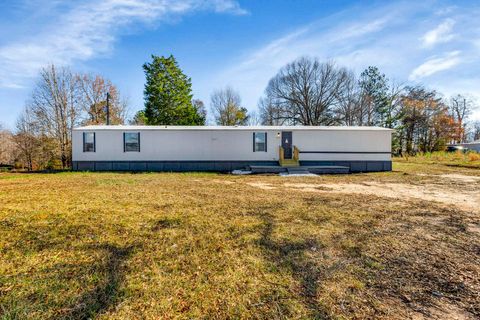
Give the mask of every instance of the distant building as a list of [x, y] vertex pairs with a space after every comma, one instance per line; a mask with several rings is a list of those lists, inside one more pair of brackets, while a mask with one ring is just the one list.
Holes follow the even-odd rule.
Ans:
[[457, 144], [455, 145], [459, 145], [465, 148], [468, 148], [469, 150], [473, 150], [477, 152], [480, 152], [480, 140], [478, 140], [468, 143], [463, 143]]

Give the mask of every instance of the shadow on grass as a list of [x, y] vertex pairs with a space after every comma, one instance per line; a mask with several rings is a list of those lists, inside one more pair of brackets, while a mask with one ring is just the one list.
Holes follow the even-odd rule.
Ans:
[[414, 312], [421, 313], [428, 318], [432, 317], [431, 308], [439, 308], [439, 312], [447, 312], [444, 318], [448, 318], [448, 307], [444, 306], [444, 301], [455, 306], [460, 310], [467, 313], [474, 318], [480, 319], [480, 297], [477, 289], [479, 285], [478, 278], [471, 275], [477, 267], [476, 263], [480, 254], [475, 257], [475, 244], [469, 245], [465, 243], [458, 247], [449, 248], [439, 251], [432, 247], [417, 247], [413, 249], [398, 252], [393, 255], [387, 255], [385, 263], [386, 269], [376, 276], [375, 288], [380, 296], [394, 297], [403, 302], [406, 307]]
[[53, 174], [69, 172], [74, 172], [70, 169], [47, 169], [43, 170], [34, 170], [30, 171], [26, 170], [14, 170], [10, 171], [11, 173], [30, 174]]
[[[42, 225], [31, 225], [24, 222], [7, 219], [0, 220], [0, 235], [3, 231], [8, 235], [15, 234], [0, 251], [0, 254], [29, 256], [38, 255], [48, 257], [47, 261], [57, 262], [50, 266], [37, 265], [32, 272], [17, 274], [15, 278], [7, 278], [4, 284], [0, 276], [0, 319], [18, 319], [27, 318], [29, 313], [35, 310], [42, 310], [52, 312], [51, 319], [88, 319], [107, 310], [120, 301], [121, 295], [119, 289], [124, 278], [124, 263], [139, 245], [119, 245], [96, 242], [96, 230], [90, 226], [85, 224], [68, 225], [64, 218], [51, 218], [48, 222]], [[73, 260], [68, 262], [50, 255], [51, 252], [68, 252], [68, 256], [80, 253], [80, 257], [85, 256], [98, 257], [95, 261]], [[35, 284], [27, 295], [15, 290], [7, 291], [3, 297], [2, 286], [7, 287], [30, 282]], [[87, 241], [92, 241], [92, 243], [77, 246], [72, 243], [81, 239]], [[78, 281], [85, 281], [85, 287], [77, 289]], [[63, 300], [52, 298], [63, 291]], [[68, 283], [73, 283], [74, 287], [70, 288]]]
[[[130, 256], [136, 246], [121, 247], [109, 244], [96, 245], [84, 247], [85, 250], [101, 251], [104, 256], [97, 262], [87, 264], [83, 263], [68, 264], [61, 263], [42, 270], [37, 270], [33, 276], [20, 276], [20, 280], [39, 284], [25, 295], [21, 292], [10, 291], [2, 292], [2, 281], [0, 281], [0, 319], [24, 319], [31, 318], [33, 314], [43, 314], [42, 319], [91, 319], [117, 305], [122, 299], [120, 288], [124, 278], [124, 263]], [[81, 296], [76, 297], [77, 285], [70, 289], [67, 285], [73, 278], [95, 278], [93, 286], [88, 286], [89, 281], [85, 279], [85, 288], [78, 288]], [[58, 287], [66, 288], [58, 302], [53, 296], [59, 294]], [[2, 293], [6, 294], [2, 298]]]
[[82, 294], [80, 298], [75, 301], [72, 305], [64, 309], [67, 311], [53, 317], [55, 319], [90, 319], [116, 305], [120, 300], [119, 288], [124, 278], [123, 267], [123, 263], [132, 253], [134, 246], [121, 247], [109, 244], [103, 244], [86, 247], [86, 249], [101, 250], [106, 252], [106, 262], [98, 266], [97, 273], [104, 275], [104, 279], [92, 289]]
[[274, 221], [270, 214], [264, 213], [259, 216], [263, 221], [263, 228], [259, 244], [264, 250], [266, 256], [276, 267], [289, 270], [293, 275], [301, 283], [301, 290], [302, 302], [310, 312], [310, 316], [314, 319], [328, 319], [330, 318], [324, 308], [318, 303], [317, 298], [318, 284], [322, 277], [322, 272], [314, 262], [309, 260], [306, 256], [307, 251], [319, 248], [320, 244], [314, 239], [307, 239], [298, 242], [292, 241], [276, 241], [272, 240], [272, 235], [274, 228]]

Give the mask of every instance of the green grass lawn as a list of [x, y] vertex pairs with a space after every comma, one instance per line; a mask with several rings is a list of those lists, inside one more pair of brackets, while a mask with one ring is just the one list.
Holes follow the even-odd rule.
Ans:
[[[319, 319], [436, 317], [447, 318], [457, 314], [467, 319], [480, 316], [480, 212], [460, 205], [408, 196], [408, 185], [421, 191], [434, 187], [439, 198], [444, 193], [473, 194], [480, 189], [480, 170], [470, 168], [457, 168], [408, 160], [395, 163], [394, 172], [293, 178], [274, 176], [240, 176], [194, 173], [70, 173], [42, 174], [0, 173], [0, 319], [189, 319], [196, 318]], [[399, 198], [381, 194], [349, 192], [348, 186], [380, 188], [393, 185], [404, 190]]]

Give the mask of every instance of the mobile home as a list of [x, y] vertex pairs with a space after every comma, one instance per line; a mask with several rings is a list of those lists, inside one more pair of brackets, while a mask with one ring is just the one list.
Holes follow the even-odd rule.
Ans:
[[343, 168], [350, 172], [391, 171], [391, 130], [377, 127], [266, 126], [125, 126], [119, 125], [106, 126], [82, 126], [73, 130], [73, 170], [108, 171], [215, 171], [224, 172], [248, 168], [268, 168], [280, 170], [286, 167], [308, 167], [320, 169]]

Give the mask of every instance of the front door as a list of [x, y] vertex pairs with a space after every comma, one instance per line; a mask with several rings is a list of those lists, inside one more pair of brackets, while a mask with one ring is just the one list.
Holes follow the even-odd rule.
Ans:
[[290, 131], [282, 131], [282, 135], [281, 133], [282, 139], [282, 147], [284, 150], [284, 158], [287, 159], [292, 159], [292, 152], [293, 154], [292, 148], [293, 144], [292, 143], [292, 132]]

